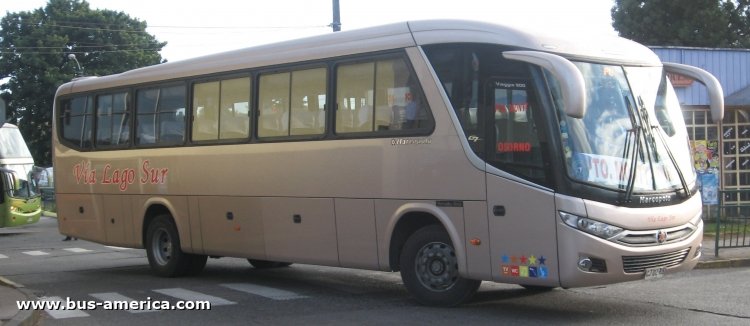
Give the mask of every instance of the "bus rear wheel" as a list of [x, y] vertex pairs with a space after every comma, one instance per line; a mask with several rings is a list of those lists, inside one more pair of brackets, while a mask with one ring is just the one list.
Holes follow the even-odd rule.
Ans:
[[481, 281], [462, 278], [458, 271], [458, 262], [454, 247], [448, 234], [441, 225], [431, 225], [419, 229], [407, 239], [400, 256], [400, 264], [401, 276], [405, 286], [419, 303], [432, 306], [456, 306], [470, 299], [480, 286]]
[[208, 257], [204, 255], [197, 255], [186, 253], [181, 250], [179, 235], [176, 227], [170, 215], [164, 214], [156, 217], [149, 225], [147, 229], [146, 240], [146, 248], [148, 260], [151, 268], [157, 275], [165, 277], [175, 277], [198, 274], [205, 266]]

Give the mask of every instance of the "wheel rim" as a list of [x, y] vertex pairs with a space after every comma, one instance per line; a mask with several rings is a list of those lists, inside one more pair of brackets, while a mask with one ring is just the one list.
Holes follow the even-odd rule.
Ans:
[[449, 290], [456, 282], [458, 278], [458, 272], [456, 255], [452, 246], [445, 243], [437, 242], [432, 242], [422, 247], [417, 254], [415, 264], [416, 273], [420, 283], [426, 288], [437, 292]]
[[173, 243], [171, 238], [168, 232], [164, 229], [157, 229], [153, 236], [152, 246], [151, 250], [156, 261], [160, 265], [166, 265], [171, 260], [173, 253]]

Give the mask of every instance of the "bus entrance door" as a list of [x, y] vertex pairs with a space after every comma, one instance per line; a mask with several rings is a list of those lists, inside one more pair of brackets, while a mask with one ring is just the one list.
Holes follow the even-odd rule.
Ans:
[[555, 209], [554, 194], [490, 174], [487, 178], [488, 211], [491, 245], [491, 262], [493, 280], [504, 283], [512, 283], [536, 286], [559, 286], [557, 264], [557, 241], [555, 223]]

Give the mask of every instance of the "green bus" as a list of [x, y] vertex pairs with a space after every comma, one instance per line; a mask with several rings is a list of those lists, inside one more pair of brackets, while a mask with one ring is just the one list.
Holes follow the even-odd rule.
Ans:
[[38, 171], [34, 167], [34, 161], [17, 126], [5, 122], [0, 129], [0, 191], [0, 227], [7, 227], [24, 225], [38, 222], [41, 215], [41, 197], [38, 191], [37, 180]]

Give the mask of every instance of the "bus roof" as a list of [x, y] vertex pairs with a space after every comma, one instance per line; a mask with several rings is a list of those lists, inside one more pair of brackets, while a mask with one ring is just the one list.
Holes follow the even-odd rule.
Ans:
[[257, 46], [141, 68], [109, 76], [78, 78], [60, 87], [57, 95], [157, 81], [168, 79], [173, 79], [297, 62], [301, 62], [368, 52], [381, 51], [423, 45], [446, 43], [479, 43], [500, 44], [515, 48], [555, 53], [572, 59], [623, 64], [656, 66], [661, 65], [659, 58], [648, 48], [639, 44], [616, 36], [592, 38], [580, 35], [553, 36], [529, 32], [520, 28], [481, 22], [461, 20], [426, 20], [405, 22], [309, 37], [295, 40]]

